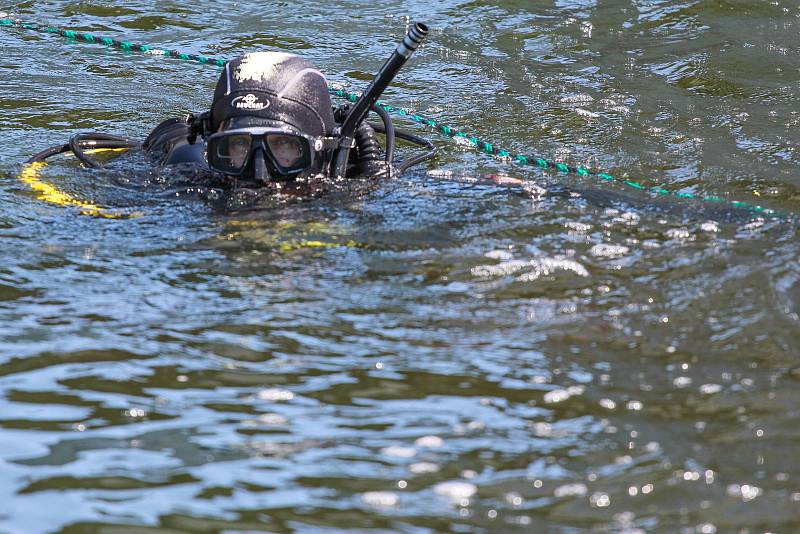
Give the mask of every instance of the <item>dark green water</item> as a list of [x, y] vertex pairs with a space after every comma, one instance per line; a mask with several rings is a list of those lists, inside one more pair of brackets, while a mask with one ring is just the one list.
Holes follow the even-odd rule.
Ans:
[[[81, 198], [141, 213], [139, 218], [108, 221], [42, 202], [16, 176], [25, 157], [78, 131], [96, 130], [142, 137], [161, 119], [208, 107], [217, 69], [138, 56], [15, 30], [0, 31], [0, 532], [523, 532], [794, 532], [800, 529], [800, 366], [798, 242], [795, 223], [696, 202], [661, 198], [631, 188], [507, 165], [440, 138], [441, 158], [360, 196], [343, 196], [243, 213], [220, 212], [165, 177], [139, 168], [90, 173], [67, 163], [51, 165], [42, 178]], [[224, 58], [252, 50], [292, 51], [309, 56], [335, 81], [361, 89], [414, 19], [430, 23], [430, 37], [385, 98], [518, 151], [595, 168], [672, 191], [719, 196], [798, 213], [800, 8], [788, 2], [615, 0], [386, 2], [58, 2], [0, 3], [12, 16]], [[544, 186], [567, 185], [578, 196], [536, 200], [470, 180], [500, 171]]]

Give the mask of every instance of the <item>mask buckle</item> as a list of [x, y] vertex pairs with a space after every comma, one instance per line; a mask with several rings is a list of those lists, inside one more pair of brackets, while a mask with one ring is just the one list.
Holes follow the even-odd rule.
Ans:
[[211, 113], [207, 111], [197, 115], [193, 113], [187, 114], [186, 121], [189, 126], [189, 134], [187, 138], [189, 144], [195, 144], [198, 135], [205, 138], [210, 132]]

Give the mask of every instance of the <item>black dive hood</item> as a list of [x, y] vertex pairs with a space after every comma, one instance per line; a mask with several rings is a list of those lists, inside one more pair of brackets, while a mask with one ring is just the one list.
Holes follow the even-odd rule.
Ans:
[[334, 159], [333, 176], [340, 179], [345, 176], [350, 151], [355, 145], [353, 136], [359, 124], [364, 120], [383, 92], [396, 75], [399, 70], [411, 56], [428, 33], [428, 27], [422, 23], [415, 23], [390, 57], [382, 67], [376, 76], [346, 116], [341, 125], [334, 133], [341, 139], [340, 146]]
[[258, 52], [244, 55], [227, 63], [215, 89], [209, 127], [211, 133], [217, 132], [224, 121], [237, 117], [245, 116], [283, 122], [306, 134], [317, 137], [332, 135], [335, 124], [325, 76], [309, 62], [300, 56], [276, 52]]

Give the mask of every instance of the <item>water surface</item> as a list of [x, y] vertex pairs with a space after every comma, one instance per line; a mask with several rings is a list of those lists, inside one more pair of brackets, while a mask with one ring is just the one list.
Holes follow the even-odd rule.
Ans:
[[[800, 528], [798, 305], [800, 274], [795, 222], [710, 203], [661, 197], [622, 185], [508, 165], [407, 123], [442, 148], [439, 159], [366, 192], [246, 211], [219, 210], [185, 183], [135, 165], [88, 172], [63, 159], [44, 170], [41, 178], [76, 196], [141, 216], [114, 221], [41, 202], [17, 176], [25, 157], [76, 132], [97, 130], [143, 138], [159, 120], [209, 106], [217, 69], [140, 56], [2, 28], [0, 193], [0, 532], [488, 531], [791, 532]], [[785, 1], [490, 1], [277, 3], [137, 1], [122, 4], [60, 1], [4, 3], [0, 8], [16, 17], [223, 58], [254, 50], [292, 51], [311, 58], [336, 82], [362, 89], [414, 19], [431, 25], [429, 41], [405, 68], [385, 99], [517, 151], [606, 171], [641, 184], [702, 196], [713, 195], [797, 214], [799, 8]], [[474, 178], [499, 173], [575, 193], [536, 199]]]

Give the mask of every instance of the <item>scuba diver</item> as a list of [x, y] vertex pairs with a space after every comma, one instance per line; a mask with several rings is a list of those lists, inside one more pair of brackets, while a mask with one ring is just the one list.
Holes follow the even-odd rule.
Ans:
[[[204, 166], [224, 177], [223, 181], [235, 187], [245, 186], [256, 187], [275, 182], [288, 182], [321, 176], [330, 177], [333, 155], [341, 143], [335, 133], [337, 126], [324, 75], [308, 61], [296, 55], [274, 52], [259, 52], [248, 54], [227, 63], [217, 83], [210, 111], [183, 119], [169, 118], [156, 127], [145, 140], [142, 146], [146, 153], [160, 165], [189, 164]], [[373, 129], [365, 120], [356, 127], [354, 151], [346, 175], [367, 177], [388, 175], [391, 171]], [[196, 142], [198, 135], [204, 142]]]
[[[84, 133], [73, 135], [67, 144], [52, 147], [31, 157], [27, 163], [42, 161], [56, 154], [71, 151], [87, 167], [102, 166], [89, 154], [96, 149], [142, 149], [150, 161], [161, 166], [187, 165], [211, 174], [215, 183], [226, 189], [267, 187], [283, 191], [289, 186], [343, 178], [393, 176], [401, 173], [411, 166], [434, 157], [437, 150], [430, 141], [394, 128], [388, 113], [374, 104], [402, 66], [423, 40], [428, 30], [424, 24], [417, 23], [410, 30], [369, 86], [355, 103], [333, 108], [325, 76], [307, 60], [297, 55], [275, 52], [250, 53], [227, 62], [216, 85], [210, 110], [181, 119], [172, 117], [158, 125], [142, 143], [122, 137], [99, 133]], [[428, 152], [395, 163], [395, 138], [426, 147]], [[381, 123], [369, 123], [366, 119], [371, 110], [381, 118]], [[385, 147], [380, 146], [375, 131], [385, 134]]]

